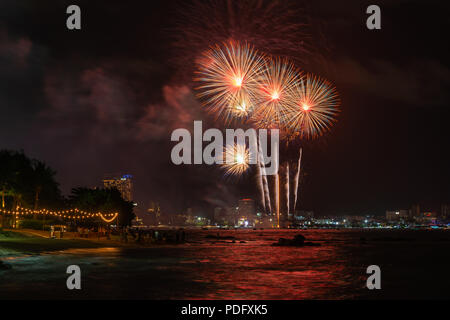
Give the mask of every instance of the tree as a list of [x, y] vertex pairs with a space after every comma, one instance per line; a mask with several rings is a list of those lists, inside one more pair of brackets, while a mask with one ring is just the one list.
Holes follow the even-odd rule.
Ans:
[[[28, 158], [22, 151], [0, 150], [0, 179], [1, 209], [14, 209], [18, 206], [31, 207], [34, 203], [34, 207], [37, 208], [38, 200], [41, 199], [41, 203], [48, 207], [59, 205], [62, 199], [58, 183], [54, 180], [55, 172], [43, 162], [33, 159]], [[3, 217], [0, 217], [0, 226], [3, 226]]]
[[39, 205], [43, 205], [45, 207], [51, 207], [59, 202], [61, 196], [59, 188], [59, 184], [55, 180], [56, 172], [51, 168], [44, 163], [38, 160], [32, 160], [33, 173], [33, 177], [34, 201], [34, 208], [36, 211], [39, 207]]
[[[133, 210], [134, 206], [132, 202], [124, 200], [119, 192], [116, 188], [98, 189], [81, 188], [72, 188], [72, 193], [69, 198], [69, 202], [72, 207], [75, 207], [81, 210], [93, 212], [103, 212], [107, 213], [112, 212], [119, 212], [117, 223], [120, 227], [123, 227], [131, 225], [131, 221], [136, 217]], [[87, 223], [92, 225], [92, 221]]]

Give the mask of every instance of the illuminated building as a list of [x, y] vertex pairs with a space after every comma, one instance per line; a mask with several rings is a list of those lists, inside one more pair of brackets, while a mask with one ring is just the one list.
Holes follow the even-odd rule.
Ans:
[[127, 201], [132, 201], [132, 176], [128, 174], [124, 174], [126, 175], [118, 176], [120, 177], [110, 175], [106, 176], [103, 180], [103, 184], [105, 188], [117, 188], [121, 194], [123, 199]]
[[132, 226], [135, 227], [142, 227], [144, 225], [143, 221], [144, 220], [136, 216], [132, 221]]
[[253, 225], [254, 221], [256, 217], [256, 211], [255, 204], [254, 200], [250, 199], [240, 199], [238, 203], [238, 224], [246, 226], [250, 224]]
[[151, 201], [147, 210], [146, 211], [146, 218], [147, 216], [150, 220], [150, 224], [152, 225], [156, 225], [160, 224], [162, 219], [161, 215], [161, 211], [159, 203]]
[[386, 211], [386, 219], [389, 221], [404, 219], [409, 217], [409, 210], [398, 210], [396, 211]]
[[256, 212], [255, 209], [255, 204], [254, 200], [250, 199], [243, 199], [238, 201], [238, 214], [242, 216], [254, 216]]
[[314, 213], [313, 211], [301, 210], [297, 210], [296, 213], [297, 214], [293, 217], [297, 220], [312, 220], [314, 217]]
[[159, 203], [151, 201], [148, 210], [147, 208], [147, 213], [151, 215], [153, 215], [159, 218], [161, 214], [160, 206]]
[[423, 223], [430, 224], [434, 224], [438, 221], [437, 220], [438, 217], [436, 212], [423, 212], [423, 215], [421, 219], [420, 219]]

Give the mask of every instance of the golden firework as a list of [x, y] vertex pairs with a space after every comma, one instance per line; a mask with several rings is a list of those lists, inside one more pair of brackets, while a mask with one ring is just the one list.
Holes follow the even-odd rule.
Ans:
[[292, 98], [293, 92], [297, 85], [302, 79], [302, 73], [292, 63], [285, 59], [271, 58], [266, 61], [265, 67], [259, 78], [258, 102], [252, 117], [253, 122], [260, 128], [275, 128], [283, 130], [286, 124], [286, 117], [290, 110], [289, 109], [292, 105]]
[[238, 144], [232, 145], [227, 145], [224, 150], [223, 157], [223, 162], [222, 167], [225, 171], [225, 175], [230, 176], [240, 176], [247, 171], [250, 167], [250, 154], [249, 150], [246, 145]]
[[292, 93], [292, 105], [287, 109], [286, 118], [286, 128], [288, 133], [292, 136], [298, 136], [308, 138], [314, 138], [319, 136], [330, 129], [339, 111], [340, 100], [337, 92], [334, 86], [327, 81], [311, 74], [307, 74], [302, 80], [297, 83]]
[[222, 45], [217, 45], [205, 53], [199, 61], [199, 68], [194, 79], [198, 84], [197, 90], [198, 96], [209, 113], [214, 114], [216, 118], [228, 123], [234, 119], [248, 116], [249, 112], [253, 109], [256, 98], [259, 74], [262, 72], [264, 65], [264, 57], [247, 44], [241, 44], [237, 42], [229, 42]]

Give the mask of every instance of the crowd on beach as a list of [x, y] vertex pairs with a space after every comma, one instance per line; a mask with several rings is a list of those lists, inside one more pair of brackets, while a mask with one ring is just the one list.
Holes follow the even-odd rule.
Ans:
[[[68, 238], [76, 237], [83, 238], [105, 238], [110, 240], [112, 234], [119, 235], [120, 242], [126, 243], [131, 242], [142, 244], [182, 243], [186, 243], [186, 231], [182, 228], [175, 230], [146, 229], [130, 228], [119, 229], [99, 227], [97, 228], [77, 227], [75, 232], [69, 232]], [[50, 238], [62, 238], [67, 231], [65, 226], [50, 226]]]
[[131, 239], [137, 243], [143, 244], [164, 243], [182, 243], [186, 242], [186, 233], [183, 229], [171, 230], [156, 230], [152, 229], [146, 230], [135, 228], [128, 228], [121, 233], [120, 241], [127, 243]]

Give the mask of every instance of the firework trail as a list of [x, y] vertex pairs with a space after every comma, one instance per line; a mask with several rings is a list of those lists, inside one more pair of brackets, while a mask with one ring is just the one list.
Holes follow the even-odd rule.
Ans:
[[[275, 185], [274, 187], [275, 191], [275, 196], [274, 194], [275, 200], [275, 206], [277, 217], [277, 226], [279, 229], [280, 225], [280, 183], [279, 170], [275, 176], [274, 175]], [[275, 158], [277, 162], [276, 166], [279, 168], [278, 157]]]
[[[263, 196], [263, 202], [265, 203], [264, 207], [268, 210], [265, 212], [271, 213], [272, 211], [270, 199], [270, 195], [269, 190], [267, 178], [263, 156], [263, 154], [260, 141], [258, 141], [258, 165], [260, 168], [260, 177], [262, 181], [263, 193], [262, 198]], [[259, 140], [261, 137], [260, 135]]]
[[289, 201], [290, 197], [290, 193], [289, 191], [290, 185], [289, 172], [290, 174], [289, 166], [289, 162], [286, 161], [285, 168], [285, 189], [286, 207], [286, 215], [285, 217], [287, 221], [289, 215], [290, 209]]
[[198, 85], [196, 89], [198, 93], [197, 95], [211, 114], [215, 115], [216, 119], [220, 119], [226, 124], [237, 118], [242, 118], [247, 116], [254, 106], [258, 85], [257, 80], [264, 67], [264, 57], [247, 44], [241, 44], [237, 42], [227, 42], [220, 46], [217, 45], [204, 53], [202, 57], [198, 62], [199, 68], [194, 79]]
[[266, 208], [265, 197], [264, 187], [262, 175], [261, 170], [262, 170], [259, 159], [258, 157], [258, 161], [256, 167], [256, 181], [259, 193], [261, 197], [260, 200], [260, 202], [262, 206], [264, 212], [266, 212]]
[[261, 167], [263, 175], [262, 177], [264, 189], [264, 194], [267, 212], [270, 213], [272, 213], [272, 208], [270, 199], [270, 195], [267, 177], [265, 173], [265, 168], [263, 164], [262, 163]]
[[278, 172], [275, 176], [275, 200], [277, 219], [277, 226], [279, 229], [280, 225], [280, 185], [280, 179], [279, 174]]
[[293, 210], [295, 211], [298, 195], [298, 190], [299, 180], [301, 169], [302, 152], [302, 148], [300, 148], [299, 152], [299, 156], [297, 166], [297, 170], [294, 179], [294, 199]]
[[257, 150], [258, 153], [256, 167], [256, 178], [259, 194], [260, 192], [261, 197], [260, 202], [263, 208], [263, 211], [266, 212], [266, 202], [263, 177], [263, 172], [264, 168], [262, 163], [263, 159], [261, 149], [259, 142], [254, 140], [250, 139], [251, 141], [255, 141], [257, 145], [257, 148], [253, 148], [253, 150]]

